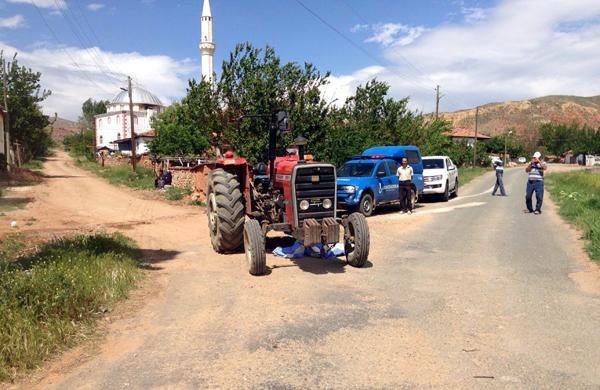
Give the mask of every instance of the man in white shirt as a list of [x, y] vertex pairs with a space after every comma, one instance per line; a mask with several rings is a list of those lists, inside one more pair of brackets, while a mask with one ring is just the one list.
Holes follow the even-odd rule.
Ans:
[[412, 180], [413, 174], [413, 169], [410, 165], [409, 167], [407, 158], [402, 158], [402, 164], [397, 170], [397, 174], [399, 182], [399, 195], [400, 201], [401, 213], [405, 213], [412, 214], [411, 187]]

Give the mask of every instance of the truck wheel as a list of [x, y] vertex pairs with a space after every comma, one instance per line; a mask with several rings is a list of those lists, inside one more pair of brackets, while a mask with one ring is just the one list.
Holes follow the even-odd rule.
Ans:
[[256, 220], [250, 219], [245, 222], [243, 235], [244, 241], [244, 247], [249, 273], [253, 275], [263, 275], [266, 271], [266, 261], [265, 238], [259, 222]]
[[237, 252], [241, 249], [243, 242], [244, 217], [245, 213], [244, 200], [237, 177], [230, 173], [220, 168], [209, 172], [208, 183], [207, 209], [208, 219], [208, 223], [213, 249], [219, 253], [228, 253]]
[[370, 241], [368, 224], [365, 216], [360, 213], [352, 213], [347, 220], [345, 246], [346, 259], [349, 264], [354, 267], [363, 267], [368, 259]]
[[366, 193], [361, 197], [360, 202], [358, 206], [358, 211], [367, 217], [372, 215], [374, 206], [373, 198], [370, 194]]
[[444, 194], [442, 195], [442, 199], [445, 203], [446, 202], [449, 200], [449, 183], [447, 180], [446, 185], [446, 186]]

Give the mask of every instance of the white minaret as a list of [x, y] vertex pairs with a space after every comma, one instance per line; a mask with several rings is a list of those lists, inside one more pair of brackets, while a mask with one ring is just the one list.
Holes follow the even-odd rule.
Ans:
[[199, 46], [201, 53], [201, 64], [202, 78], [212, 82], [214, 69], [213, 66], [213, 57], [215, 49], [215, 45], [213, 41], [212, 18], [209, 0], [204, 0], [204, 1], [201, 19], [201, 38]]

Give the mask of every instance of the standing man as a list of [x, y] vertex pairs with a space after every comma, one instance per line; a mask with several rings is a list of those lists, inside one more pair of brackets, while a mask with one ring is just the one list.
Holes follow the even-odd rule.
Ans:
[[491, 196], [495, 196], [497, 190], [500, 189], [500, 192], [501, 196], [506, 196], [506, 195], [503, 183], [503, 174], [504, 170], [502, 161], [497, 159], [494, 163], [495, 167], [496, 178], [496, 182]]
[[401, 166], [397, 170], [397, 174], [399, 182], [399, 195], [400, 201], [401, 213], [405, 213], [412, 214], [411, 186], [413, 174], [413, 168], [408, 165], [408, 161], [405, 156], [402, 160]]
[[[526, 190], [526, 205], [527, 209], [524, 212], [538, 215], [542, 213], [541, 209], [543, 200], [544, 188], [544, 182], [543, 180], [544, 172], [547, 168], [545, 163], [540, 160], [541, 154], [540, 152], [535, 152], [531, 162], [527, 165], [526, 170], [528, 174], [528, 180]], [[534, 190], [536, 194], [536, 206], [534, 211], [532, 205], [532, 197]]]

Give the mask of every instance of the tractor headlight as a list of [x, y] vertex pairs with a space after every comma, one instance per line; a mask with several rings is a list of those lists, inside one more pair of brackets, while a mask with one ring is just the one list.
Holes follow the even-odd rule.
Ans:
[[300, 209], [304, 211], [308, 210], [310, 206], [308, 200], [302, 200], [299, 205]]
[[348, 185], [341, 185], [343, 186], [338, 186], [338, 191], [348, 193], [352, 193], [356, 192], [357, 187], [356, 186]]
[[330, 209], [332, 206], [332, 201], [329, 199], [324, 199], [322, 203], [322, 206], [326, 209]]

